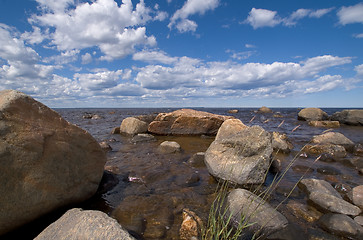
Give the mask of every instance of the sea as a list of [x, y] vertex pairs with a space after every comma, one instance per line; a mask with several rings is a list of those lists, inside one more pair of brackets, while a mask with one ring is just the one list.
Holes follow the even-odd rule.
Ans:
[[[107, 162], [105, 168], [108, 173], [104, 187], [92, 199], [75, 207], [102, 211], [114, 218], [137, 239], [179, 239], [179, 231], [182, 220], [183, 209], [188, 209], [194, 212], [206, 222], [210, 207], [216, 195], [218, 181], [210, 175], [202, 161], [195, 165], [189, 163], [191, 159], [202, 156], [215, 138], [208, 136], [155, 136], [156, 141], [135, 143], [131, 141], [131, 137], [119, 134], [111, 134], [112, 130], [120, 125], [123, 119], [134, 116], [155, 114], [177, 110], [173, 108], [73, 108], [69, 109], [53, 109], [68, 121], [87, 131], [99, 142], [106, 142], [110, 145], [111, 149], [107, 151]], [[314, 136], [329, 131], [340, 132], [357, 144], [363, 144], [363, 126], [343, 126], [334, 129], [320, 128], [309, 126], [307, 122], [298, 120], [297, 115], [301, 108], [272, 108], [273, 114], [259, 114], [256, 108], [235, 108], [239, 113], [229, 113], [230, 108], [193, 108], [197, 110], [216, 114], [233, 116], [249, 126], [258, 125], [270, 132], [275, 131], [286, 134], [289, 140], [294, 146], [289, 154], [277, 153], [272, 156], [281, 163], [281, 172], [287, 171], [281, 181], [268, 199], [269, 203], [280, 211], [289, 220], [289, 231], [284, 232], [284, 239], [344, 239], [340, 237], [334, 236], [320, 228], [316, 221], [310, 221], [290, 206], [297, 203], [302, 205], [308, 214], [320, 214], [309, 203], [306, 195], [295, 184], [302, 178], [314, 178], [326, 180], [342, 193], [358, 185], [363, 185], [363, 179], [354, 163], [362, 163], [363, 157], [350, 153], [340, 161], [319, 161], [316, 156], [305, 155], [301, 150]], [[48, 216], [24, 228], [24, 232], [28, 231], [29, 240], [36, 235], [39, 230], [64, 213], [65, 209]], [[159, 143], [166, 141], [177, 141], [183, 150], [179, 153], [169, 154], [163, 153], [158, 150]], [[271, 184], [278, 173], [269, 172], [264, 187], [266, 188]], [[334, 108], [321, 108], [330, 115], [344, 109]], [[94, 120], [86, 117], [98, 115]]]

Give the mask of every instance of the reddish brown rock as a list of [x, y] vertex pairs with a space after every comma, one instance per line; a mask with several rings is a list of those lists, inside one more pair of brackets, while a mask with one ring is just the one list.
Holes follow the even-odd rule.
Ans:
[[216, 135], [219, 128], [224, 121], [228, 119], [232, 119], [233, 117], [218, 115], [205, 112], [188, 109], [182, 109], [169, 113], [161, 113], [156, 117], [154, 121], [149, 124], [148, 131], [154, 134], [163, 135]]
[[0, 145], [0, 197], [0, 235], [35, 219], [60, 207], [71, 204], [81, 202], [91, 197], [96, 191], [101, 180], [106, 159], [105, 154], [96, 140], [87, 132], [65, 121], [59, 114], [28, 96], [20, 92], [10, 90], [0, 91], [0, 136], [1, 140]]
[[309, 125], [315, 127], [333, 128], [339, 128], [340, 126], [340, 125], [339, 121], [309, 121]]
[[183, 209], [183, 221], [181, 225], [181, 227], [179, 231], [180, 239], [183, 240], [199, 239], [200, 237], [201, 229], [203, 225], [202, 221], [194, 212], [189, 210], [190, 209]]

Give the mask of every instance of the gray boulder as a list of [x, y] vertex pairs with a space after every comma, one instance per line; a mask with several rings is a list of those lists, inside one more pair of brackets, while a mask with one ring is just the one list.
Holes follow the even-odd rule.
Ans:
[[303, 179], [298, 183], [298, 187], [303, 190], [303, 191], [309, 195], [314, 192], [325, 193], [336, 197], [342, 199], [341, 195], [331, 186], [331, 184], [324, 180], [312, 179]]
[[326, 193], [322, 193], [318, 192], [314, 191], [316, 192], [312, 192], [309, 196], [309, 200], [310, 200], [319, 208], [325, 212], [330, 212], [348, 215], [355, 216], [359, 215], [362, 211], [356, 206], [355, 206], [348, 202], [342, 199]]
[[55, 222], [50, 225], [37, 236], [34, 240], [48, 240], [52, 239], [63, 240], [76, 240], [83, 239], [96, 240], [100, 239], [117, 240], [136, 240], [127, 231], [123, 229], [121, 225], [114, 219], [109, 217], [104, 213], [99, 211], [89, 210], [84, 210], [75, 208], [68, 211], [59, 219]]
[[223, 123], [220, 127], [217, 133], [215, 140], [220, 140], [226, 138], [230, 137], [229, 136], [241, 131], [244, 129], [248, 128], [247, 126], [243, 124], [241, 120], [237, 119], [227, 119], [227, 120], [223, 122]]
[[311, 121], [316, 121], [327, 120], [328, 118], [328, 114], [319, 108], [304, 108], [306, 109], [302, 109], [298, 114], [298, 120]]
[[354, 142], [353, 142], [342, 134], [337, 132], [329, 132], [319, 135], [313, 137], [312, 142], [312, 143], [324, 145], [322, 144], [329, 144], [340, 145], [344, 147], [348, 150], [353, 150], [354, 146]]
[[341, 123], [349, 125], [363, 125], [363, 110], [359, 110], [357, 109], [355, 110], [344, 110], [341, 112], [337, 112], [332, 115], [331, 118], [333, 120], [339, 121]]
[[[286, 227], [288, 225], [288, 221], [284, 216], [262, 199], [249, 191], [244, 189], [233, 189], [228, 195], [226, 203], [227, 207], [227, 213], [226, 217], [232, 216], [231, 221], [232, 225], [236, 227], [242, 222], [247, 226], [249, 224], [253, 224], [244, 230], [242, 234], [247, 235], [251, 235], [256, 234], [256, 237], [260, 237], [263, 238]], [[242, 216], [246, 218], [242, 219]]]
[[351, 202], [355, 205], [363, 209], [363, 185], [361, 185], [353, 188], [348, 194], [348, 196]]
[[131, 135], [135, 135], [141, 133], [146, 133], [148, 128], [148, 124], [145, 122], [133, 117], [128, 117], [123, 120], [120, 126], [120, 133], [123, 133]]
[[269, 167], [272, 153], [271, 135], [262, 128], [258, 126], [253, 126], [244, 129], [236, 133], [224, 138], [217, 138], [210, 146], [206, 152], [205, 157], [205, 162], [209, 172], [212, 176], [240, 184], [260, 184], [264, 182], [265, 175]]
[[363, 239], [363, 230], [362, 226], [361, 226], [348, 216], [341, 214], [333, 214], [329, 213], [324, 215], [319, 219], [319, 224], [323, 229], [327, 230], [327, 231], [340, 236], [355, 239]]
[[0, 215], [0, 235], [5, 233], [33, 220], [62, 206], [81, 202], [91, 197], [96, 191], [101, 180], [106, 159], [105, 154], [96, 140], [87, 132], [67, 122], [57, 113], [23, 93], [11, 90], [0, 91], [0, 135], [1, 139], [0, 146], [0, 173], [0, 204], [1, 208]]

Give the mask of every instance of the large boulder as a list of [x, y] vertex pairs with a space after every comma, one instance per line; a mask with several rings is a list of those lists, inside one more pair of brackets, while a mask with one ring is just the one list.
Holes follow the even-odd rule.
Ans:
[[133, 237], [125, 230], [122, 227], [115, 219], [111, 218], [104, 213], [99, 211], [89, 210], [84, 210], [75, 208], [68, 211], [59, 219], [53, 223], [40, 233], [35, 239], [36, 240], [63, 239], [71, 240], [86, 239], [92, 240], [103, 239], [116, 240], [120, 239], [125, 240], [135, 240], [135, 238]]
[[342, 134], [338, 132], [329, 132], [319, 135], [313, 137], [312, 142], [312, 143], [321, 145], [328, 144], [340, 145], [344, 147], [348, 150], [353, 150], [354, 146], [354, 142], [349, 139]]
[[120, 126], [120, 133], [123, 133], [131, 135], [135, 135], [141, 133], [146, 133], [148, 129], [148, 124], [145, 122], [133, 117], [128, 117], [123, 120]]
[[217, 140], [225, 138], [236, 133], [237, 132], [241, 131], [246, 128], [248, 128], [247, 126], [243, 124], [241, 120], [237, 119], [227, 119], [227, 120], [223, 122], [218, 131], [215, 139]]
[[327, 120], [328, 118], [328, 114], [319, 108], [304, 108], [306, 109], [302, 109], [298, 114], [298, 120], [312, 121], [316, 121]]
[[332, 115], [331, 118], [333, 120], [339, 121], [341, 123], [349, 125], [363, 125], [363, 110], [360, 110], [356, 109], [354, 110], [344, 110], [341, 112], [337, 112]]
[[265, 175], [270, 165], [271, 156], [272, 152], [271, 135], [261, 127], [257, 126], [251, 126], [243, 129], [235, 133], [224, 137], [218, 137], [210, 146], [206, 152], [205, 157], [205, 162], [209, 172], [212, 176], [240, 184], [260, 184], [264, 182]]
[[259, 108], [258, 113], [272, 113], [273, 111], [269, 108], [265, 106], [261, 106], [263, 107]]
[[0, 204], [1, 208], [0, 215], [0, 235], [18, 227], [62, 206], [84, 201], [92, 196], [96, 191], [101, 180], [106, 159], [105, 154], [96, 140], [87, 132], [65, 121], [59, 114], [21, 92], [10, 90], [0, 91], [0, 134], [1, 138], [0, 147], [0, 187]]
[[345, 238], [354, 239], [363, 239], [363, 227], [361, 226], [348, 216], [341, 214], [335, 214], [329, 213], [322, 216], [319, 220], [319, 225], [324, 229], [334, 234], [341, 236]]
[[237, 227], [241, 224], [245, 226], [252, 225], [243, 230], [242, 235], [252, 235], [256, 234], [257, 239], [261, 238], [263, 239], [269, 235], [273, 233], [281, 230], [287, 226], [288, 222], [286, 218], [274, 208], [271, 206], [264, 200], [252, 193], [247, 190], [243, 189], [233, 189], [228, 195], [226, 203], [227, 207], [227, 212], [226, 216], [228, 219], [231, 215], [231, 222], [233, 226]]
[[169, 113], [161, 113], [156, 117], [154, 121], [149, 124], [148, 131], [154, 134], [163, 135], [215, 135], [221, 125], [225, 120], [233, 118], [234, 117], [218, 115], [205, 112], [188, 109], [182, 109]]

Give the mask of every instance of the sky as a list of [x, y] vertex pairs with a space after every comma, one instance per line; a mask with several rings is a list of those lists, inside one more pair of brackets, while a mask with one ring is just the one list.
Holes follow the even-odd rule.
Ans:
[[343, 107], [363, 108], [363, 1], [337, 0], [273, 0], [113, 0], [0, 0], [0, 90], [13, 89], [21, 91], [53, 108], [98, 107], [108, 108], [119, 107], [230, 107]]

